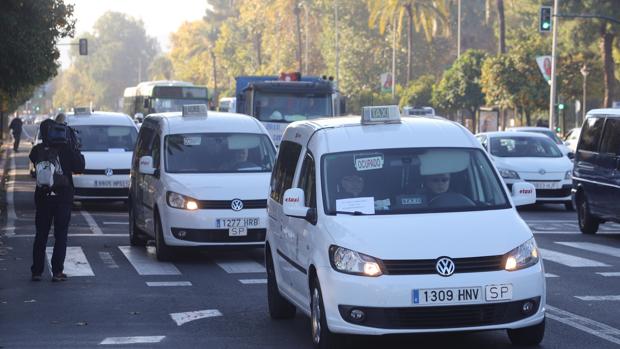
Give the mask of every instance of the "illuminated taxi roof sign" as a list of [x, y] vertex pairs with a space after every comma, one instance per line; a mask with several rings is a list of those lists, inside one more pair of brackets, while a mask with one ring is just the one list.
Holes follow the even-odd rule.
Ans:
[[362, 124], [372, 124], [395, 123], [400, 123], [401, 121], [399, 107], [396, 105], [390, 105], [386, 106], [378, 106], [362, 107]]
[[74, 115], [91, 115], [92, 113], [91, 109], [88, 107], [74, 107], [73, 109]]
[[185, 117], [207, 117], [208, 110], [207, 105], [203, 104], [193, 104], [191, 105], [184, 105], [182, 108], [182, 116]]

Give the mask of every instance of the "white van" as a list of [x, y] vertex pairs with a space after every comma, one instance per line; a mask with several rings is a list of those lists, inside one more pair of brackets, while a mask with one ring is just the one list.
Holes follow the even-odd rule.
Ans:
[[219, 111], [224, 112], [236, 112], [236, 98], [234, 97], [223, 97], [225, 98], [220, 98], [218, 108]]
[[75, 191], [74, 199], [82, 201], [91, 200], [127, 200], [129, 183], [129, 176], [132, 156], [138, 134], [138, 130], [132, 119], [127, 114], [97, 111], [92, 111], [88, 109], [67, 114], [66, 123], [76, 131], [81, 144], [81, 151], [85, 159], [85, 169], [83, 173], [78, 175], [73, 175]]
[[268, 208], [269, 222], [265, 248], [270, 316], [274, 318], [292, 318], [297, 309], [310, 316], [314, 346], [320, 348], [340, 348], [341, 334], [377, 335], [407, 333], [492, 330], [507, 329], [512, 343], [525, 344], [539, 343], [543, 338], [545, 322], [545, 281], [543, 267], [532, 232], [516, 211], [514, 206], [535, 203], [535, 187], [528, 183], [515, 183], [510, 193], [480, 144], [469, 131], [457, 123], [435, 118], [400, 118], [397, 106], [363, 108], [363, 116], [312, 120], [293, 123], [285, 131], [272, 176]]
[[132, 164], [129, 205], [129, 236], [132, 245], [145, 245], [148, 239], [155, 239], [157, 259], [166, 260], [173, 258], [175, 247], [229, 245], [227, 246], [253, 245], [262, 246], [265, 237], [267, 196], [269, 179], [275, 157], [275, 147], [266, 130], [258, 120], [245, 115], [207, 111], [207, 105], [189, 105], [183, 107], [183, 112], [177, 112], [149, 115], [141, 127]]

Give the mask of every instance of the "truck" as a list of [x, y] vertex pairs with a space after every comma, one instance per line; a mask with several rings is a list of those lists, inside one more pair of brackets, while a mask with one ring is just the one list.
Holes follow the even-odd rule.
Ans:
[[252, 116], [261, 121], [268, 131], [275, 144], [279, 145], [286, 126], [291, 122], [324, 117], [332, 117], [345, 114], [345, 102], [335, 87], [331, 78], [315, 76], [302, 76], [299, 72], [293, 73], [283, 73], [278, 76], [236, 76], [236, 112]]

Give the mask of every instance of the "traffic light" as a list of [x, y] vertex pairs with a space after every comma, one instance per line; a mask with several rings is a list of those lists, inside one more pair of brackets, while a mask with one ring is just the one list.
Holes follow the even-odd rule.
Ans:
[[556, 127], [556, 133], [561, 133], [561, 127]]
[[542, 32], [549, 32], [551, 31], [552, 23], [552, 7], [548, 6], [541, 6], [540, 11], [539, 31]]
[[558, 103], [558, 108], [559, 110], [563, 110], [565, 107], [564, 103]]
[[88, 43], [87, 39], [79, 39], [79, 54], [82, 55], [88, 55]]

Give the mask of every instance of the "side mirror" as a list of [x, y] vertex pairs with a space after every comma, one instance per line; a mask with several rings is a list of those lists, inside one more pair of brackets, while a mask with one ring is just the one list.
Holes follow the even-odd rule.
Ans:
[[568, 151], [567, 156], [570, 160], [574, 160], [575, 156], [575, 153], [573, 152], [569, 152]]
[[517, 182], [512, 185], [512, 198], [515, 206], [520, 206], [534, 204], [536, 201], [536, 191], [535, 186], [531, 184], [526, 182]]
[[283, 211], [286, 216], [304, 219], [308, 221], [313, 224], [316, 224], [316, 210], [308, 208], [304, 206], [305, 199], [305, 195], [302, 189], [298, 188], [292, 188], [285, 191], [283, 201]]
[[156, 171], [156, 170], [153, 166], [153, 160], [151, 156], [142, 156], [139, 161], [139, 173], [141, 174], [154, 175]]

